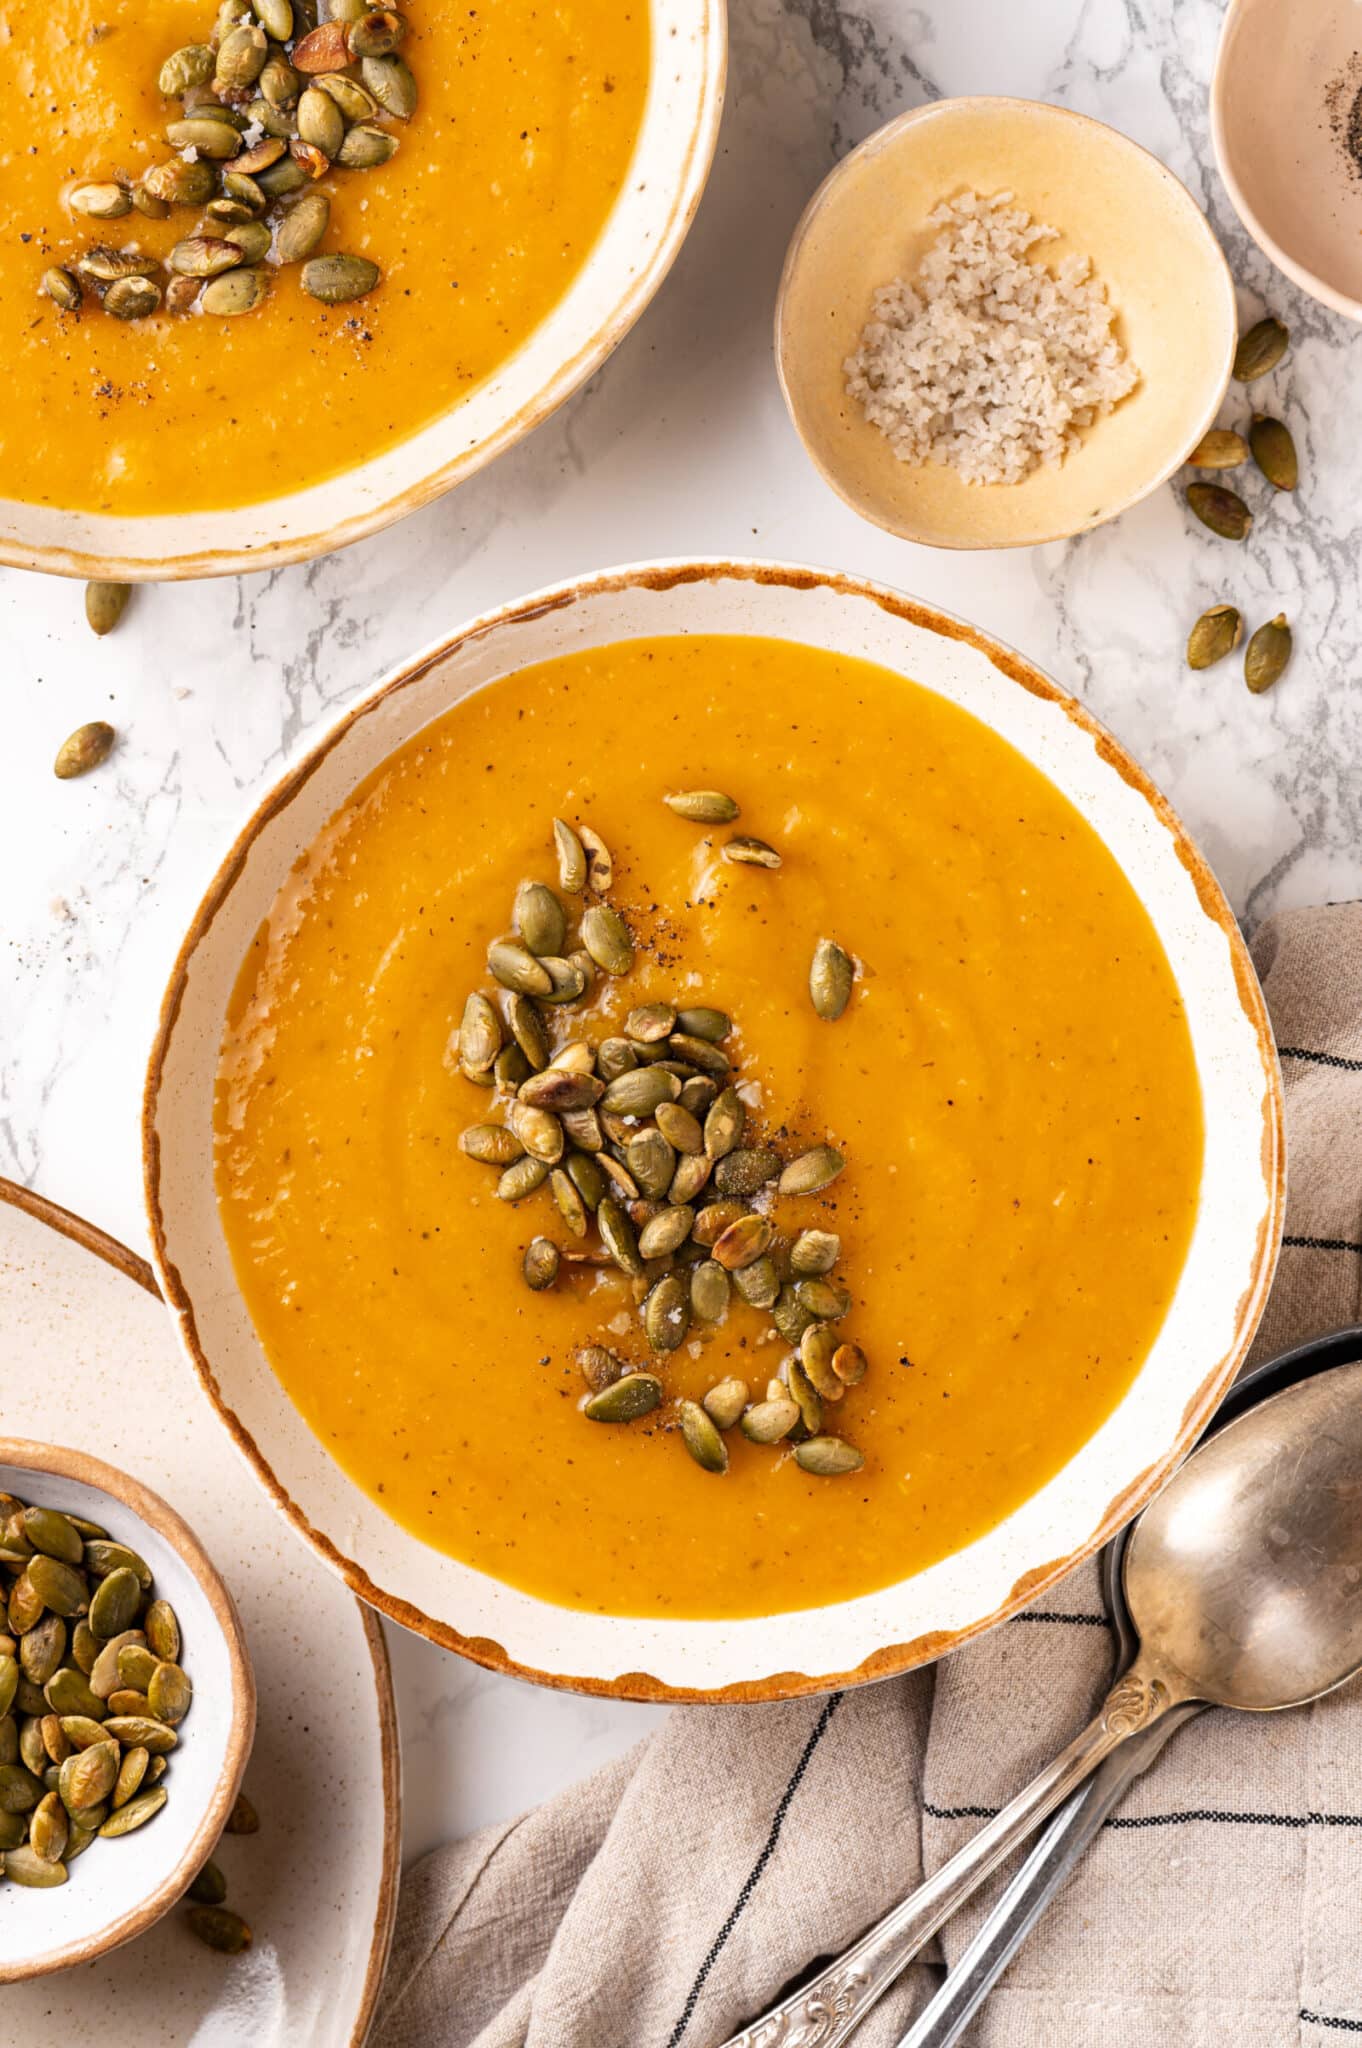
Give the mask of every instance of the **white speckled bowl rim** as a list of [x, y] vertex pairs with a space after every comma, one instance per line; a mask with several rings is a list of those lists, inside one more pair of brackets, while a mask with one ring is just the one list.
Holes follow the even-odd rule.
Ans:
[[[775, 1700], [892, 1674], [937, 1657], [1035, 1599], [1139, 1509], [1190, 1447], [1245, 1354], [1263, 1305], [1279, 1242], [1284, 1188], [1279, 1074], [1261, 992], [1233, 917], [1204, 861], [1150, 781], [1085, 709], [1021, 657], [962, 622], [889, 589], [827, 571], [743, 561], [696, 560], [643, 565], [572, 580], [481, 617], [404, 668], [341, 719], [277, 785], [236, 840], [194, 918], [171, 975], [150, 1060], [143, 1119], [146, 1187], [154, 1256], [187, 1353], [226, 1426], [282, 1512], [355, 1591], [395, 1619], [482, 1664], [562, 1687], [643, 1700]], [[1055, 1477], [986, 1536], [913, 1577], [841, 1604], [747, 1620], [687, 1621], [596, 1615], [555, 1606], [470, 1568], [410, 1536], [353, 1485], [299, 1416], [265, 1359], [236, 1284], [218, 1213], [211, 1170], [213, 1090], [225, 1005], [247, 946], [287, 870], [360, 779], [469, 689], [554, 655], [635, 635], [739, 631], [794, 639], [887, 664], [981, 717], [1052, 779], [1103, 837], [1146, 906], [1167, 951], [1185, 1003], [1206, 1107], [1206, 1169], [1190, 1253], [1170, 1311], [1145, 1363], [1112, 1415]]]
[[82, 513], [0, 497], [0, 564], [83, 578], [173, 580], [251, 572], [336, 551], [428, 503], [470, 476], [531, 431], [595, 372], [641, 314], [668, 272], [685, 238], [708, 177], [722, 109], [727, 59], [726, 0], [650, 0], [653, 60], [642, 125], [624, 185], [590, 255], [560, 301], [494, 374], [436, 421], [366, 462], [326, 481], [256, 504], [221, 511], [129, 517]]

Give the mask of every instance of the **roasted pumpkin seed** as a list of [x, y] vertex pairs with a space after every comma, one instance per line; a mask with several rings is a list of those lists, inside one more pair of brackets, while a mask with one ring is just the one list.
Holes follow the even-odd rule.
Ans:
[[225, 1876], [220, 1867], [210, 1859], [201, 1869], [191, 1884], [186, 1895], [193, 1902], [200, 1905], [221, 1906], [227, 1895], [227, 1884]]
[[141, 1603], [142, 1588], [137, 1573], [129, 1567], [120, 1566], [100, 1582], [89, 1604], [89, 1625], [95, 1636], [106, 1640], [132, 1627]]
[[572, 1235], [580, 1239], [587, 1235], [588, 1227], [587, 1212], [577, 1188], [567, 1172], [559, 1166], [550, 1173], [550, 1191], [564, 1225]]
[[587, 1209], [594, 1212], [608, 1189], [606, 1179], [594, 1157], [584, 1151], [574, 1151], [566, 1160], [566, 1172]]
[[800, 1343], [800, 1362], [811, 1383], [823, 1401], [841, 1400], [844, 1390], [843, 1384], [833, 1369], [833, 1359], [840, 1342], [839, 1333], [827, 1323], [820, 1322], [810, 1326], [803, 1334]]
[[321, 150], [329, 158], [336, 158], [345, 137], [346, 124], [342, 112], [332, 97], [313, 85], [303, 91], [297, 106], [298, 135], [301, 140]]
[[633, 944], [627, 927], [617, 911], [608, 905], [592, 904], [583, 911], [580, 923], [582, 944], [595, 964], [605, 972], [614, 976], [624, 975], [632, 967], [634, 955]]
[[186, 1907], [185, 1918], [190, 1930], [202, 1944], [220, 1954], [236, 1956], [251, 1948], [253, 1937], [248, 1923], [233, 1911], [223, 1906], [195, 1903]]
[[865, 1463], [861, 1453], [837, 1437], [816, 1435], [795, 1447], [795, 1462], [807, 1473], [821, 1477], [845, 1475], [860, 1470]]
[[1187, 488], [1187, 503], [1200, 522], [1221, 537], [1235, 541], [1246, 539], [1252, 527], [1253, 517], [1248, 507], [1236, 493], [1223, 486], [1195, 482]]
[[795, 1296], [801, 1307], [819, 1321], [835, 1321], [847, 1314], [851, 1305], [850, 1295], [846, 1289], [830, 1279], [819, 1277], [799, 1279], [795, 1284]]
[[82, 297], [79, 282], [72, 272], [60, 266], [53, 266], [44, 271], [41, 283], [41, 291], [63, 311], [75, 311], [79, 309]]
[[175, 157], [149, 168], [141, 182], [153, 196], [172, 206], [192, 206], [202, 204], [213, 196], [216, 186], [216, 177], [213, 164], [201, 158], [191, 161]]
[[770, 1309], [771, 1319], [777, 1330], [787, 1343], [797, 1346], [800, 1342], [804, 1332], [816, 1318], [798, 1299], [795, 1284], [784, 1283]]
[[597, 1207], [597, 1226], [606, 1249], [616, 1265], [624, 1273], [632, 1277], [642, 1276], [643, 1261], [639, 1251], [633, 1227], [616, 1197], [611, 1195], [603, 1198]]
[[582, 1411], [589, 1420], [604, 1423], [627, 1423], [640, 1418], [660, 1406], [663, 1391], [661, 1381], [654, 1375], [631, 1371], [583, 1401]]
[[832, 1356], [833, 1370], [844, 1385], [851, 1386], [858, 1385], [864, 1378], [868, 1369], [868, 1361], [861, 1347], [853, 1343], [842, 1343]]
[[[286, 111], [296, 104], [302, 88], [302, 77], [281, 53], [271, 53], [258, 80], [260, 94], [273, 109]], [[285, 42], [287, 38], [277, 36], [276, 41]]]
[[604, 839], [589, 825], [583, 824], [578, 827], [578, 834], [587, 859], [587, 885], [597, 895], [607, 894], [613, 883], [614, 875], [613, 859]]
[[722, 1430], [728, 1430], [737, 1424], [748, 1404], [750, 1390], [745, 1382], [737, 1378], [727, 1378], [710, 1389], [703, 1398], [703, 1408], [716, 1426]]
[[143, 1619], [143, 1625], [148, 1646], [157, 1657], [167, 1661], [179, 1662], [181, 1654], [181, 1633], [175, 1611], [169, 1602], [163, 1599], [152, 1600]]
[[1281, 677], [1290, 661], [1293, 649], [1293, 634], [1285, 615], [1279, 613], [1273, 620], [1259, 627], [1251, 637], [1245, 652], [1244, 673], [1247, 686], [1253, 694], [1261, 694], [1273, 686]]
[[385, 55], [396, 49], [406, 35], [406, 24], [402, 16], [390, 9], [375, 7], [365, 10], [349, 28], [348, 43], [352, 55], [358, 59]]
[[623, 1363], [605, 1347], [598, 1345], [585, 1345], [579, 1348], [577, 1355], [578, 1363], [589, 1388], [594, 1392], [599, 1392], [616, 1382], [626, 1372]]
[[104, 220], [120, 218], [132, 211], [132, 197], [125, 186], [112, 181], [81, 184], [68, 193], [68, 204], [72, 210], [89, 218]]
[[816, 1014], [827, 1021], [835, 1021], [841, 1017], [849, 1001], [855, 976], [855, 964], [851, 956], [833, 940], [822, 936], [818, 941], [813, 954], [809, 982], [811, 1000]]
[[[303, 291], [326, 304], [343, 304], [367, 295], [379, 282], [380, 268], [369, 259], [351, 254], [336, 254], [310, 258], [303, 266], [300, 280]], [[540, 993], [538, 989], [526, 989], [526, 993]]]
[[690, 1299], [692, 1314], [701, 1321], [715, 1323], [724, 1319], [728, 1309], [730, 1294], [730, 1279], [724, 1268], [712, 1259], [704, 1259], [694, 1266], [690, 1275]]
[[684, 1444], [691, 1457], [702, 1470], [712, 1474], [724, 1474], [728, 1467], [728, 1450], [718, 1427], [704, 1407], [692, 1400], [682, 1400], [677, 1407]]
[[553, 838], [558, 860], [560, 886], [568, 894], [580, 894], [585, 887], [587, 874], [587, 862], [585, 850], [578, 835], [571, 825], [557, 816], [553, 821]]
[[193, 1692], [192, 1684], [184, 1670], [175, 1663], [162, 1662], [156, 1668], [150, 1680], [147, 1695], [150, 1712], [157, 1719], [171, 1726], [177, 1726], [184, 1719], [192, 1704]]
[[529, 996], [547, 996], [552, 992], [553, 983], [547, 968], [524, 946], [513, 940], [502, 939], [493, 942], [488, 951], [487, 959], [489, 971], [500, 984], [513, 992]]
[[158, 309], [162, 300], [161, 288], [149, 278], [134, 276], [118, 280], [109, 286], [103, 300], [103, 310], [112, 317], [122, 320], [134, 320], [148, 317]]
[[1290, 432], [1281, 421], [1256, 415], [1250, 429], [1249, 444], [1255, 463], [1274, 489], [1285, 492], [1293, 491], [1297, 487], [1299, 472], [1297, 452]]
[[364, 121], [347, 132], [336, 155], [336, 162], [346, 170], [375, 170], [397, 155], [397, 137]]
[[[85, 1577], [75, 1567], [49, 1555], [39, 1553], [29, 1560], [23, 1575], [41, 1604], [67, 1619], [86, 1613], [90, 1605]], [[90, 1625], [96, 1633], [100, 1632], [92, 1616]]]
[[625, 1117], [648, 1117], [665, 1101], [675, 1101], [680, 1091], [680, 1085], [674, 1076], [655, 1066], [636, 1069], [622, 1074], [610, 1082], [601, 1098], [601, 1108], [612, 1114]]
[[746, 1111], [737, 1090], [730, 1087], [723, 1090], [714, 1101], [705, 1118], [703, 1133], [705, 1152], [712, 1161], [723, 1161], [739, 1144], [744, 1130]]
[[214, 51], [206, 45], [191, 44], [181, 47], [165, 60], [159, 73], [158, 88], [162, 95], [168, 98], [181, 98], [194, 87], [205, 85], [212, 76], [215, 68]]
[[522, 1156], [524, 1148], [514, 1133], [504, 1126], [492, 1124], [480, 1124], [467, 1128], [459, 1137], [459, 1145], [466, 1155], [480, 1163], [507, 1166]]
[[637, 1007], [630, 1011], [624, 1022], [624, 1035], [630, 1040], [646, 1044], [652, 1044], [667, 1039], [675, 1026], [676, 1012], [670, 1004], [653, 1002]]
[[272, 244], [271, 229], [263, 222], [251, 220], [233, 224], [226, 239], [241, 252], [241, 258], [246, 263], [257, 263], [268, 255]]
[[1249, 447], [1241, 435], [1229, 429], [1212, 429], [1206, 433], [1187, 458], [1188, 466], [1220, 471], [1239, 467], [1248, 459]]
[[269, 54], [269, 41], [263, 29], [256, 23], [240, 23], [222, 38], [218, 46], [213, 80], [214, 90], [224, 98], [241, 93], [254, 84], [263, 70]]
[[516, 1203], [530, 1195], [548, 1178], [549, 1166], [544, 1160], [527, 1154], [507, 1166], [498, 1180], [496, 1191], [498, 1198], [509, 1203]]
[[139, 1793], [110, 1815], [97, 1832], [104, 1838], [117, 1838], [135, 1831], [154, 1818], [165, 1805], [168, 1795], [165, 1788], [157, 1787]]
[[361, 64], [361, 74], [364, 85], [388, 115], [404, 120], [409, 119], [415, 111], [418, 95], [416, 80], [404, 59], [395, 53], [365, 57]]
[[295, 42], [290, 58], [295, 69], [308, 76], [326, 72], [344, 70], [350, 62], [345, 23], [334, 18], [312, 29]]
[[532, 1239], [522, 1257], [522, 1273], [527, 1286], [534, 1291], [543, 1291], [553, 1286], [558, 1276], [560, 1265], [560, 1254], [558, 1246], [546, 1237], [539, 1236]]
[[659, 1131], [675, 1151], [700, 1156], [705, 1148], [702, 1128], [696, 1117], [677, 1101], [666, 1101], [658, 1104], [654, 1114]]
[[128, 1546], [106, 1538], [90, 1539], [85, 1545], [84, 1560], [87, 1568], [93, 1577], [101, 1579], [120, 1569], [130, 1570], [135, 1575], [142, 1591], [149, 1590], [152, 1584], [152, 1569], [141, 1555]]
[[72, 779], [88, 773], [107, 759], [118, 738], [113, 727], [102, 721], [95, 721], [80, 727], [63, 742], [54, 761], [54, 774], [60, 779]]
[[840, 1255], [841, 1245], [837, 1234], [811, 1228], [800, 1233], [790, 1249], [790, 1265], [792, 1272], [799, 1276], [821, 1275], [831, 1271]]
[[1270, 316], [1259, 321], [1240, 337], [1234, 360], [1233, 375], [1240, 382], [1251, 382], [1272, 370], [1284, 355], [1289, 343], [1289, 331], [1280, 320]]
[[[714, 1170], [714, 1184], [720, 1194], [748, 1197], [775, 1179], [781, 1168], [779, 1156], [773, 1151], [756, 1148], [741, 1148], [729, 1152], [718, 1160]], [[706, 1138], [708, 1147], [709, 1127], [707, 1119]]]
[[213, 162], [227, 161], [239, 154], [242, 146], [241, 133], [226, 119], [206, 115], [190, 117], [168, 123], [165, 131], [167, 141], [177, 150], [193, 149], [198, 159]]
[[[261, 1823], [257, 1812], [248, 1796], [239, 1791], [224, 1827], [224, 1833], [231, 1835], [252, 1835], [259, 1832]], [[153, 1757], [153, 1769], [156, 1762]]]
[[771, 1223], [763, 1216], [753, 1213], [744, 1216], [730, 1224], [713, 1245], [713, 1257], [727, 1272], [734, 1273], [751, 1265], [767, 1251], [773, 1235]]
[[50, 1790], [31, 1814], [29, 1841], [34, 1854], [49, 1863], [58, 1863], [65, 1854], [69, 1831], [68, 1815], [58, 1793]]
[[784, 1439], [800, 1420], [800, 1411], [795, 1402], [788, 1398], [771, 1398], [750, 1407], [741, 1418], [740, 1425], [743, 1434], [752, 1442], [764, 1445], [774, 1444]]
[[587, 956], [568, 959], [547, 954], [541, 961], [550, 978], [550, 989], [542, 1000], [555, 1005], [574, 1003], [586, 993], [590, 984], [592, 964]]
[[748, 835], [735, 835], [726, 841], [722, 851], [723, 860], [731, 863], [768, 869], [776, 869], [782, 866], [782, 856], [764, 840]]
[[382, 112], [373, 97], [357, 79], [344, 72], [331, 72], [317, 75], [314, 81], [316, 88], [327, 93], [334, 99], [348, 123], [366, 123], [376, 118]]
[[66, 1650], [67, 1626], [58, 1614], [48, 1613], [22, 1637], [19, 1646], [19, 1658], [23, 1672], [32, 1684], [41, 1687], [51, 1678], [62, 1663]]
[[554, 892], [542, 882], [526, 881], [521, 884], [516, 896], [514, 910], [515, 926], [529, 951], [537, 957], [561, 955], [567, 934], [567, 920], [562, 906]]
[[1242, 618], [1236, 606], [1221, 604], [1211, 608], [1196, 621], [1189, 636], [1187, 650], [1188, 666], [1195, 671], [1203, 670], [1215, 664], [1237, 645], [1242, 635]]
[[236, 317], [251, 312], [264, 301], [268, 291], [267, 278], [259, 268], [242, 268], [231, 270], [207, 283], [200, 294], [199, 305], [204, 314], [219, 317]]
[[67, 1881], [68, 1874], [65, 1862], [45, 1860], [27, 1843], [4, 1852], [4, 1875], [13, 1882], [27, 1888], [39, 1888], [59, 1886]]
[[679, 1249], [689, 1236], [693, 1220], [693, 1210], [688, 1207], [673, 1207], [669, 1206], [645, 1225], [639, 1234], [638, 1243], [641, 1256], [646, 1260], [667, 1257]]
[[771, 1309], [778, 1297], [781, 1283], [774, 1258], [764, 1254], [749, 1265], [733, 1272], [733, 1284], [740, 1297], [750, 1305], [763, 1310]]
[[787, 1196], [807, 1195], [824, 1191], [845, 1169], [845, 1158], [831, 1146], [825, 1144], [810, 1149], [786, 1166], [779, 1176], [778, 1193]]
[[701, 789], [668, 793], [663, 798], [664, 803], [679, 816], [696, 823], [727, 823], [735, 821], [740, 815], [740, 806], [734, 798], [720, 791]]
[[678, 1275], [670, 1272], [657, 1281], [645, 1298], [642, 1314], [645, 1333], [652, 1350], [669, 1353], [678, 1348], [685, 1338], [690, 1325], [690, 1308], [688, 1290]]

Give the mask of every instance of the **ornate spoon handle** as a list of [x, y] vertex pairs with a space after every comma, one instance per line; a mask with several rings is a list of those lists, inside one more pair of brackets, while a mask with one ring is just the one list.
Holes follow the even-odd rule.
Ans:
[[1126, 1738], [1156, 1721], [1174, 1702], [1167, 1684], [1139, 1659], [1108, 1694], [1095, 1719], [1062, 1753], [923, 1885], [887, 1915], [822, 1974], [725, 2043], [723, 2048], [839, 2048], [932, 1934], [959, 1907], [1007, 1854]]

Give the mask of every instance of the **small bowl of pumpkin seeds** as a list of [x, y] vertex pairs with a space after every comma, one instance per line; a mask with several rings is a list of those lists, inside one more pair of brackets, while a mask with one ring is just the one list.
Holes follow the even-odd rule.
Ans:
[[255, 1684], [234, 1600], [193, 1532], [168, 1504], [131, 1477], [81, 1452], [0, 1437], [0, 1984], [86, 1963], [146, 1930], [184, 1896], [209, 1858], [236, 1802], [255, 1728]]

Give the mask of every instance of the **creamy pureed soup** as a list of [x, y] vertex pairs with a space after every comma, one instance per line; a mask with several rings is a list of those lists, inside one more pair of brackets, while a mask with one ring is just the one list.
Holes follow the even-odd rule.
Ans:
[[329, 306], [303, 294], [299, 266], [267, 262], [270, 295], [256, 310], [233, 317], [159, 311], [146, 320], [113, 318], [89, 289], [77, 314], [37, 294], [43, 272], [100, 243], [161, 258], [200, 227], [204, 208], [176, 206], [167, 218], [82, 219], [66, 202], [80, 181], [134, 180], [173, 155], [164, 128], [184, 110], [157, 90], [161, 64], [183, 45], [208, 43], [215, 0], [53, 0], [41, 7], [0, 0], [0, 173], [7, 229], [0, 241], [0, 351], [10, 388], [0, 421], [0, 496], [121, 516], [222, 508], [284, 494], [362, 462], [428, 424], [490, 375], [548, 314], [582, 266], [623, 183], [641, 120], [649, 68], [648, 0], [519, 0], [446, 8], [411, 0], [411, 32], [400, 47], [420, 90], [413, 118], [381, 122], [400, 145], [391, 160], [372, 169], [331, 168], [314, 187], [330, 196], [330, 224], [317, 254], [353, 254], [378, 264], [382, 281], [361, 299]]
[[[735, 1617], [830, 1602], [907, 1576], [980, 1535], [1054, 1474], [1110, 1412], [1148, 1351], [1172, 1296], [1189, 1240], [1202, 1160], [1202, 1108], [1187, 1024], [1166, 957], [1137, 898], [1097, 836], [1040, 773], [972, 716], [891, 671], [781, 641], [700, 636], [624, 642], [529, 669], [469, 696], [387, 761], [346, 803], [289, 877], [243, 966], [226, 1021], [217, 1098], [217, 1180], [224, 1228], [259, 1337], [287, 1391], [336, 1460], [385, 1511], [436, 1547], [561, 1604], [619, 1613]], [[764, 1312], [741, 1301], [660, 1360], [648, 1348], [630, 1281], [612, 1269], [567, 1266], [543, 1293], [525, 1287], [521, 1256], [537, 1234], [571, 1244], [543, 1187], [513, 1206], [496, 1197], [497, 1171], [460, 1151], [460, 1132], [499, 1113], [495, 1093], [468, 1081], [449, 1048], [470, 990], [505, 1002], [485, 963], [526, 877], [556, 885], [552, 819], [591, 825], [615, 857], [610, 898], [634, 935], [633, 972], [598, 978], [585, 1001], [543, 1011], [554, 1042], [601, 1037], [650, 1000], [727, 1011], [752, 1146], [771, 1140], [786, 1158], [826, 1141], [848, 1162], [824, 1193], [765, 1203], [782, 1237], [816, 1226], [841, 1237], [837, 1272], [854, 1297], [845, 1325], [869, 1361], [824, 1425], [863, 1453], [862, 1469], [828, 1479], [729, 1428], [727, 1472], [701, 1470], [675, 1427], [675, 1402], [739, 1376], [757, 1399], [789, 1353]], [[633, 1424], [587, 1422], [577, 1348], [595, 1342], [664, 1380], [664, 1406]], [[852, 999], [835, 1023], [814, 1013], [808, 963], [826, 934], [856, 957]], [[663, 793], [699, 787], [729, 792], [743, 807], [737, 827], [691, 823], [663, 805]], [[779, 850], [779, 870], [729, 863], [721, 847], [735, 829]]]

